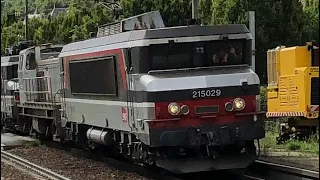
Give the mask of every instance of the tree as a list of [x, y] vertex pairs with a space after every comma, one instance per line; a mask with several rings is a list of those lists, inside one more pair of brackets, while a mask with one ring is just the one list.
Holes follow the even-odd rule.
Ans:
[[65, 7], [69, 6], [67, 5], [72, 1], [56, 0], [35, 0], [35, 4], [34, 2], [36, 9], [37, 7], [38, 12], [45, 14], [47, 14], [52, 10], [54, 6], [58, 8]]
[[268, 49], [273, 48], [279, 45], [298, 45], [304, 43], [303, 40], [304, 15], [301, 3], [297, 0], [263, 0], [265, 1], [257, 0], [229, 0], [227, 1], [221, 0], [201, 0], [200, 5], [203, 9], [201, 17], [205, 17], [204, 22], [211, 24], [245, 23], [247, 24], [247, 12], [250, 10], [256, 11], [256, 19], [256, 70], [263, 84], [266, 82], [266, 53]]
[[211, 24], [213, 24], [212, 17], [212, 9], [213, 11], [212, 2], [214, 1], [210, 0], [199, 0], [199, 18], [201, 19], [201, 23], [206, 25]]
[[315, 40], [319, 42], [319, 0], [301, 0], [302, 6], [303, 6], [304, 16], [303, 20], [304, 18], [305, 23], [303, 27], [303, 36], [305, 41]]
[[15, 23], [10, 26], [2, 28], [1, 35], [1, 47], [2, 55], [5, 51], [5, 48], [9, 46], [10, 45], [12, 45], [19, 41], [23, 40], [24, 38], [23, 24], [22, 21], [17, 22], [19, 23]]
[[[216, 0], [199, 0], [199, 16], [203, 24], [215, 24], [242, 23], [247, 24], [247, 11], [252, 10], [256, 11], [256, 70], [260, 77], [262, 83], [266, 83], [266, 51], [279, 45], [284, 45], [289, 46], [303, 44], [307, 41], [314, 39], [319, 41], [319, 0]], [[57, 17], [50, 17], [47, 19], [30, 19], [29, 26], [30, 38], [34, 40], [38, 43], [45, 43], [49, 42], [64, 43], [81, 40], [89, 38], [89, 32], [97, 32], [97, 26], [114, 21], [110, 10], [90, 0], [30, 0], [30, 13], [36, 8], [42, 13], [51, 12], [54, 4], [58, 7], [64, 6], [68, 7], [68, 12], [61, 14]], [[125, 13], [121, 18], [129, 17], [150, 11], [159, 10], [162, 16], [166, 26], [173, 26], [186, 25], [188, 19], [191, 19], [191, 0], [119, 0]], [[24, 7], [24, 0], [11, 0], [12, 3], [5, 3], [2, 8], [1, 17], [2, 39], [1, 43], [3, 52], [6, 46], [14, 44], [23, 39], [24, 35], [23, 25], [21, 19], [12, 17], [15, 11], [23, 11]]]
[[152, 11], [159, 10], [166, 26], [173, 26], [186, 25], [188, 20], [191, 19], [191, 1], [189, 0], [120, 0], [121, 4], [124, 10], [124, 17], [129, 17], [134, 15], [143, 14], [141, 13]]

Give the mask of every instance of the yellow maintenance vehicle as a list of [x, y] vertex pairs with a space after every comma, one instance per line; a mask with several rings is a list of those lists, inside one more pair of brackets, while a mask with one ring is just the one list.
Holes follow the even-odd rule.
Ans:
[[287, 121], [281, 124], [280, 135], [277, 139], [278, 143], [280, 143], [292, 137], [301, 138], [310, 136], [311, 133], [315, 133], [318, 129], [319, 123], [318, 116], [319, 118], [319, 47], [313, 43], [309, 42], [304, 46], [286, 47], [280, 46], [267, 52], [267, 70], [268, 74], [267, 101], [267, 117], [275, 118], [286, 117]]

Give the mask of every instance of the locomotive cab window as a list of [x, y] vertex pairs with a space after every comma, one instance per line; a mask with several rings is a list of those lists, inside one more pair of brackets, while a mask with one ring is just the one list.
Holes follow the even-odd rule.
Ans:
[[29, 70], [34, 70], [36, 68], [36, 64], [35, 53], [29, 53], [26, 57], [26, 69]]
[[209, 65], [234, 65], [241, 64], [244, 62], [243, 53], [244, 55], [243, 48], [243, 41], [239, 40], [225, 40], [221, 41], [213, 41], [206, 43], [206, 48], [205, 46], [206, 52], [206, 59]]
[[151, 69], [154, 70], [171, 69], [188, 68], [192, 67], [192, 57], [191, 48], [192, 48], [190, 43], [169, 43], [171, 44], [166, 44], [154, 45], [150, 46], [151, 53], [152, 57], [151, 64]]
[[245, 57], [246, 51], [245, 44], [246, 40], [223, 40], [221, 41], [193, 42], [185, 43], [173, 43], [154, 45], [150, 45], [150, 69], [153, 70], [178, 69], [186, 68], [205, 67], [215, 66], [232, 65], [238, 65], [246, 63]]

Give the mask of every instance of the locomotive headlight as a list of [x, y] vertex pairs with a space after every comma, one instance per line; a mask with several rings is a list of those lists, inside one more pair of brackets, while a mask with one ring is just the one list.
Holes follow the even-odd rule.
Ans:
[[178, 104], [173, 102], [174, 103], [170, 103], [168, 106], [168, 112], [172, 115], [178, 115], [179, 114], [181, 109], [179, 105]]
[[233, 105], [236, 111], [237, 110], [243, 110], [245, 106], [245, 101], [241, 98], [236, 98], [233, 103]]

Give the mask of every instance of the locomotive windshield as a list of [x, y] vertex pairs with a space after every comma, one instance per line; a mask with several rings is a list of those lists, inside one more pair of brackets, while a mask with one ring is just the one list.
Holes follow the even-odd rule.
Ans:
[[206, 67], [213, 66], [234, 65], [245, 64], [245, 49], [244, 45], [245, 41], [241, 40], [224, 40], [222, 41], [193, 42], [187, 43], [174, 43], [155, 45], [150, 45], [150, 50], [151, 70], [179, 69], [183, 68]]

